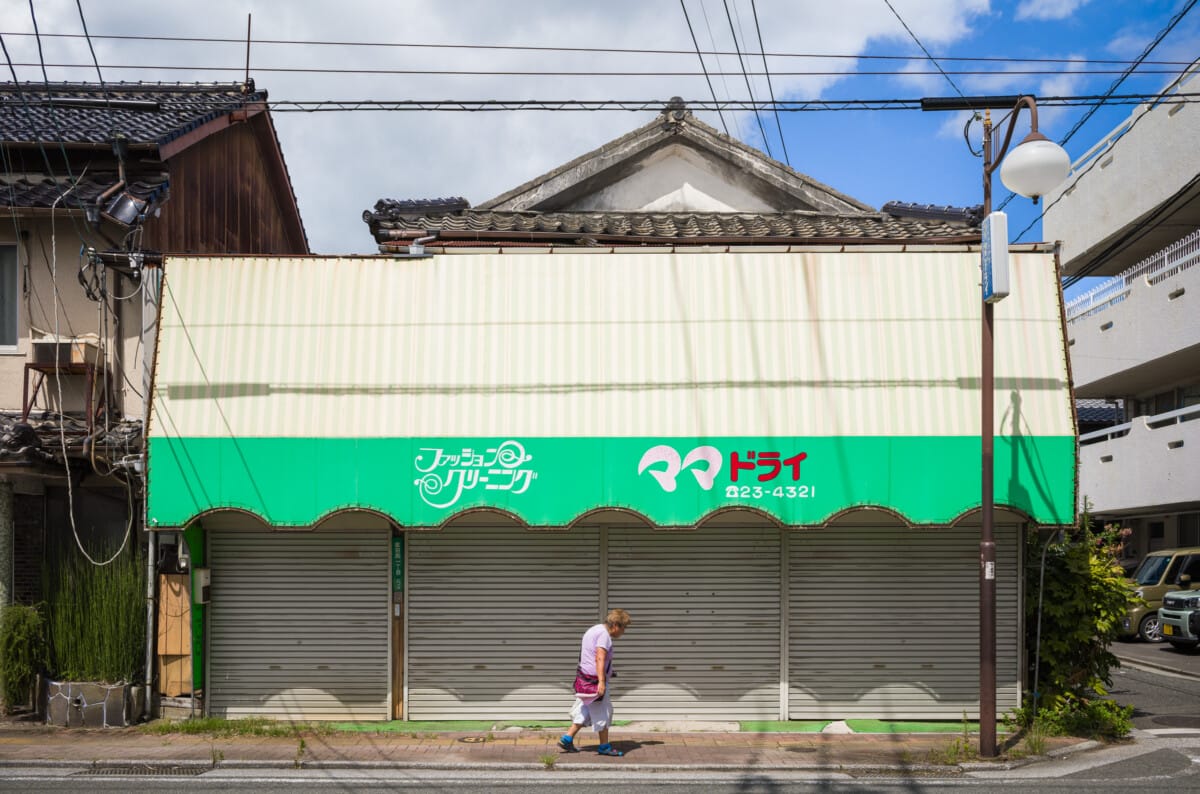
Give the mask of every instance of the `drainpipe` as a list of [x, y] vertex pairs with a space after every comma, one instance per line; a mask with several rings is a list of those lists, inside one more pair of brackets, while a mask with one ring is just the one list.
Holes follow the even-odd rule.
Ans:
[[151, 530], [148, 534], [147, 565], [146, 614], [146, 631], [147, 635], [145, 661], [145, 688], [144, 715], [148, 720], [152, 715], [152, 698], [154, 674], [154, 663], [156, 644], [155, 620], [156, 616], [157, 531]]
[[432, 256], [425, 252], [424, 245], [437, 239], [439, 234], [435, 231], [433, 231], [426, 236], [412, 240], [409, 244], [407, 254], [402, 256], [410, 258], [425, 257]]

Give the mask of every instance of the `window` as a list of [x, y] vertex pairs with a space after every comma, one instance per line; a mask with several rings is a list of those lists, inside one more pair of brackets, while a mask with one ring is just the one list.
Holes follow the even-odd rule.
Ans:
[[1179, 538], [1178, 545], [1182, 547], [1195, 546], [1200, 546], [1200, 513], [1188, 513], [1179, 516]]
[[0, 245], [0, 349], [15, 349], [18, 343], [18, 313], [20, 304], [19, 273], [15, 246], [7, 245]]
[[1178, 579], [1183, 575], [1189, 575], [1192, 579], [1194, 583], [1200, 583], [1200, 555], [1190, 555], [1186, 564], [1178, 574], [1172, 581], [1178, 584]]
[[1149, 534], [1149, 550], [1156, 551], [1165, 548], [1164, 542], [1165, 538], [1165, 522], [1151, 522], [1148, 524]]

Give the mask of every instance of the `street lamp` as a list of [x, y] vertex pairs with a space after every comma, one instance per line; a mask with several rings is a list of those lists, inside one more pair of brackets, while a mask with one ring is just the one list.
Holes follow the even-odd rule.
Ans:
[[[985, 110], [983, 141], [984, 228], [998, 231], [1003, 239], [986, 239], [981, 260], [984, 285], [982, 328], [981, 403], [981, 522], [979, 579], [980, 593], [980, 755], [993, 758], [997, 753], [996, 729], [995, 545], [994, 534], [994, 303], [1007, 295], [1007, 291], [992, 293], [994, 245], [1007, 249], [1007, 228], [1002, 212], [992, 218], [991, 176], [999, 165], [1002, 183], [1015, 193], [1036, 201], [1063, 181], [1070, 171], [1070, 158], [1063, 149], [1038, 132], [1036, 99], [1029, 95], [1006, 97], [946, 98], [922, 99], [922, 110]], [[995, 152], [989, 108], [1011, 107], [1006, 134], [999, 149]], [[1031, 131], [1006, 158], [1018, 116], [1023, 107], [1029, 110]]]

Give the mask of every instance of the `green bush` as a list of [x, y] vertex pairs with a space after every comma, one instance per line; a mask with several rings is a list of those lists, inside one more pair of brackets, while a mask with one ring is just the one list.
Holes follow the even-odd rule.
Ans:
[[46, 657], [46, 644], [42, 614], [34, 606], [12, 605], [0, 609], [0, 679], [3, 683], [3, 699], [5, 707], [10, 710], [17, 705], [26, 705], [32, 702], [32, 690], [37, 675], [45, 669]]
[[[1130, 710], [1102, 698], [1111, 684], [1111, 670], [1120, 664], [1107, 648], [1116, 640], [1127, 610], [1136, 600], [1116, 559], [1120, 540], [1116, 530], [1093, 531], [1085, 513], [1078, 529], [1065, 538], [1045, 544], [1031, 531], [1026, 547], [1026, 591], [1025, 608], [1030, 688], [1024, 706], [1009, 718], [1019, 727], [1032, 727], [1035, 723], [1049, 734], [1064, 733], [1111, 738], [1123, 736], [1131, 729]], [[1039, 580], [1043, 548], [1045, 548], [1045, 569], [1041, 607], [1040, 660], [1035, 661], [1034, 650], [1037, 646]]]
[[[101, 566], [88, 561], [74, 544], [62, 547], [51, 556], [43, 577], [46, 589], [48, 665], [51, 675], [61, 680], [135, 683], [144, 678], [146, 603], [145, 599], [146, 579], [144, 560], [135, 543], [131, 543], [111, 563]], [[104, 551], [99, 559], [109, 559], [113, 553]]]

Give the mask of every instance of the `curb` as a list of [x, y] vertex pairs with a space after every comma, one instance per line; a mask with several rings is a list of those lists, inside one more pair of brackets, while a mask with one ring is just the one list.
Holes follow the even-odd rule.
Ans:
[[1114, 653], [1113, 655], [1119, 660], [1122, 666], [1127, 666], [1131, 668], [1136, 668], [1141, 667], [1194, 679], [1200, 679], [1200, 674], [1197, 674], [1164, 664], [1135, 658]]
[[1047, 756], [1037, 756], [1015, 762], [975, 762], [945, 765], [927, 764], [811, 764], [768, 765], [726, 764], [669, 764], [573, 763], [548, 767], [536, 762], [461, 762], [315, 761], [295, 763], [290, 761], [237, 759], [220, 761], [215, 764], [190, 760], [138, 759], [102, 761], [34, 760], [24, 761], [0, 760], [0, 768], [109, 769], [128, 767], [201, 769], [211, 771], [223, 769], [236, 770], [289, 770], [296, 769], [319, 770], [405, 770], [480, 771], [485, 770], [567, 772], [635, 772], [644, 773], [667, 772], [743, 772], [751, 768], [757, 772], [798, 772], [821, 773], [845, 777], [872, 773], [905, 776], [953, 776], [976, 771], [1004, 771], [1051, 759]]

